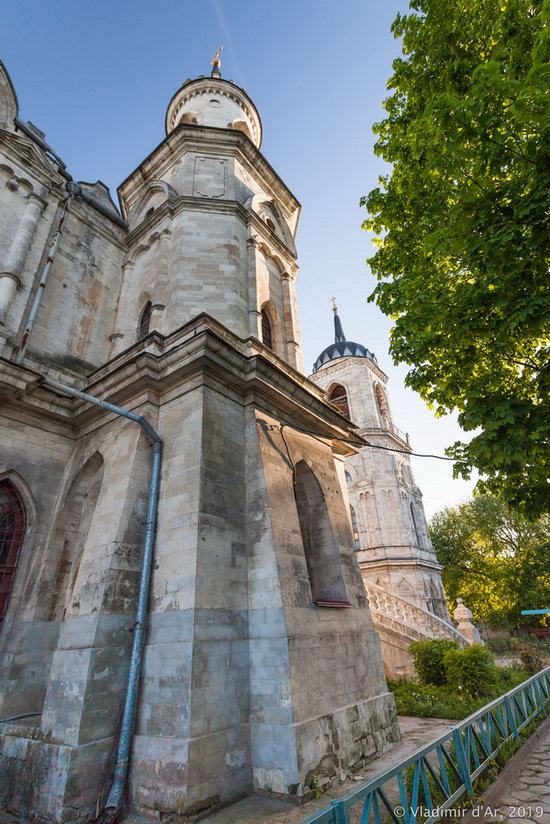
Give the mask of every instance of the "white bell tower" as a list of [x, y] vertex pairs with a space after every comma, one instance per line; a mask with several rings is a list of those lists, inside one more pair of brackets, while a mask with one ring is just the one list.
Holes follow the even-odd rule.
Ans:
[[361, 448], [357, 454], [346, 459], [345, 467], [352, 525], [358, 561], [364, 578], [448, 621], [449, 616], [441, 578], [441, 567], [436, 558], [429, 536], [420, 490], [415, 481], [410, 462], [411, 445], [408, 436], [395, 425], [387, 391], [388, 376], [380, 369], [375, 355], [364, 346], [346, 339], [337, 309], [334, 304], [335, 341], [321, 353], [315, 362], [311, 379], [326, 391], [329, 399], [359, 427], [358, 434], [372, 445]]

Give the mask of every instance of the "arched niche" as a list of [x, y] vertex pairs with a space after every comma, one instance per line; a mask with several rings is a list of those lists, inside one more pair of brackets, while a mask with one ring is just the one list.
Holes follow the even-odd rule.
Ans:
[[313, 601], [318, 605], [349, 606], [342, 573], [339, 548], [335, 541], [324, 493], [314, 473], [304, 460], [300, 460], [295, 466], [295, 497], [299, 523]]
[[63, 506], [59, 513], [53, 536], [54, 551], [53, 555], [57, 564], [57, 573], [52, 591], [50, 620], [62, 620], [71, 608], [71, 601], [75, 583], [102, 484], [104, 471], [104, 462], [101, 453], [97, 452], [90, 457], [72, 480], [65, 498]]

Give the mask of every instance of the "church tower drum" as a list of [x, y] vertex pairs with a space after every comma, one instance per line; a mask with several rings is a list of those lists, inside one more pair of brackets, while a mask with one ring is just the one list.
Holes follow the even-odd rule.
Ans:
[[436, 558], [429, 536], [422, 500], [422, 494], [415, 481], [410, 462], [411, 446], [408, 435], [399, 430], [394, 422], [387, 390], [388, 377], [381, 369], [374, 354], [362, 345], [346, 339], [337, 310], [334, 305], [335, 340], [316, 358], [311, 379], [326, 391], [328, 398], [344, 414], [358, 425], [358, 434], [370, 443], [346, 459], [346, 477], [355, 547], [363, 578], [416, 604], [448, 622], [449, 617], [441, 577], [441, 567]]

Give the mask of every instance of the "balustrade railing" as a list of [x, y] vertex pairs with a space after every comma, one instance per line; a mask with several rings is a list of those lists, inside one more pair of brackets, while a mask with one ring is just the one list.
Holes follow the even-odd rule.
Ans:
[[364, 580], [374, 624], [381, 615], [398, 621], [405, 629], [406, 635], [408, 630], [430, 637], [448, 637], [453, 638], [463, 644], [468, 643], [459, 631], [451, 624], [445, 621], [434, 614], [399, 596], [394, 595], [378, 585]]
[[418, 819], [424, 824], [430, 824], [445, 816], [443, 811], [452, 807], [465, 795], [475, 797], [474, 782], [487, 768], [501, 749], [512, 740], [518, 740], [521, 730], [533, 720], [547, 711], [550, 703], [550, 666], [475, 713], [403, 761], [360, 786], [348, 795], [334, 801], [328, 806], [303, 821], [302, 824], [393, 824], [416, 824]]

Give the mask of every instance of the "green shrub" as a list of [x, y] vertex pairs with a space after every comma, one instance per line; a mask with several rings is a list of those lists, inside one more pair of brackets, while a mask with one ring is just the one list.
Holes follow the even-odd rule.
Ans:
[[463, 690], [468, 694], [475, 697], [480, 696], [488, 696], [493, 693], [499, 682], [499, 671], [495, 664], [491, 652], [483, 644], [475, 644], [460, 649], [448, 650], [443, 657], [443, 664], [445, 671], [446, 682], [454, 689]]
[[448, 639], [432, 639], [428, 640], [412, 642], [409, 649], [413, 657], [414, 665], [420, 684], [440, 686], [447, 683], [445, 669], [443, 661], [445, 653], [458, 649], [458, 642]]

